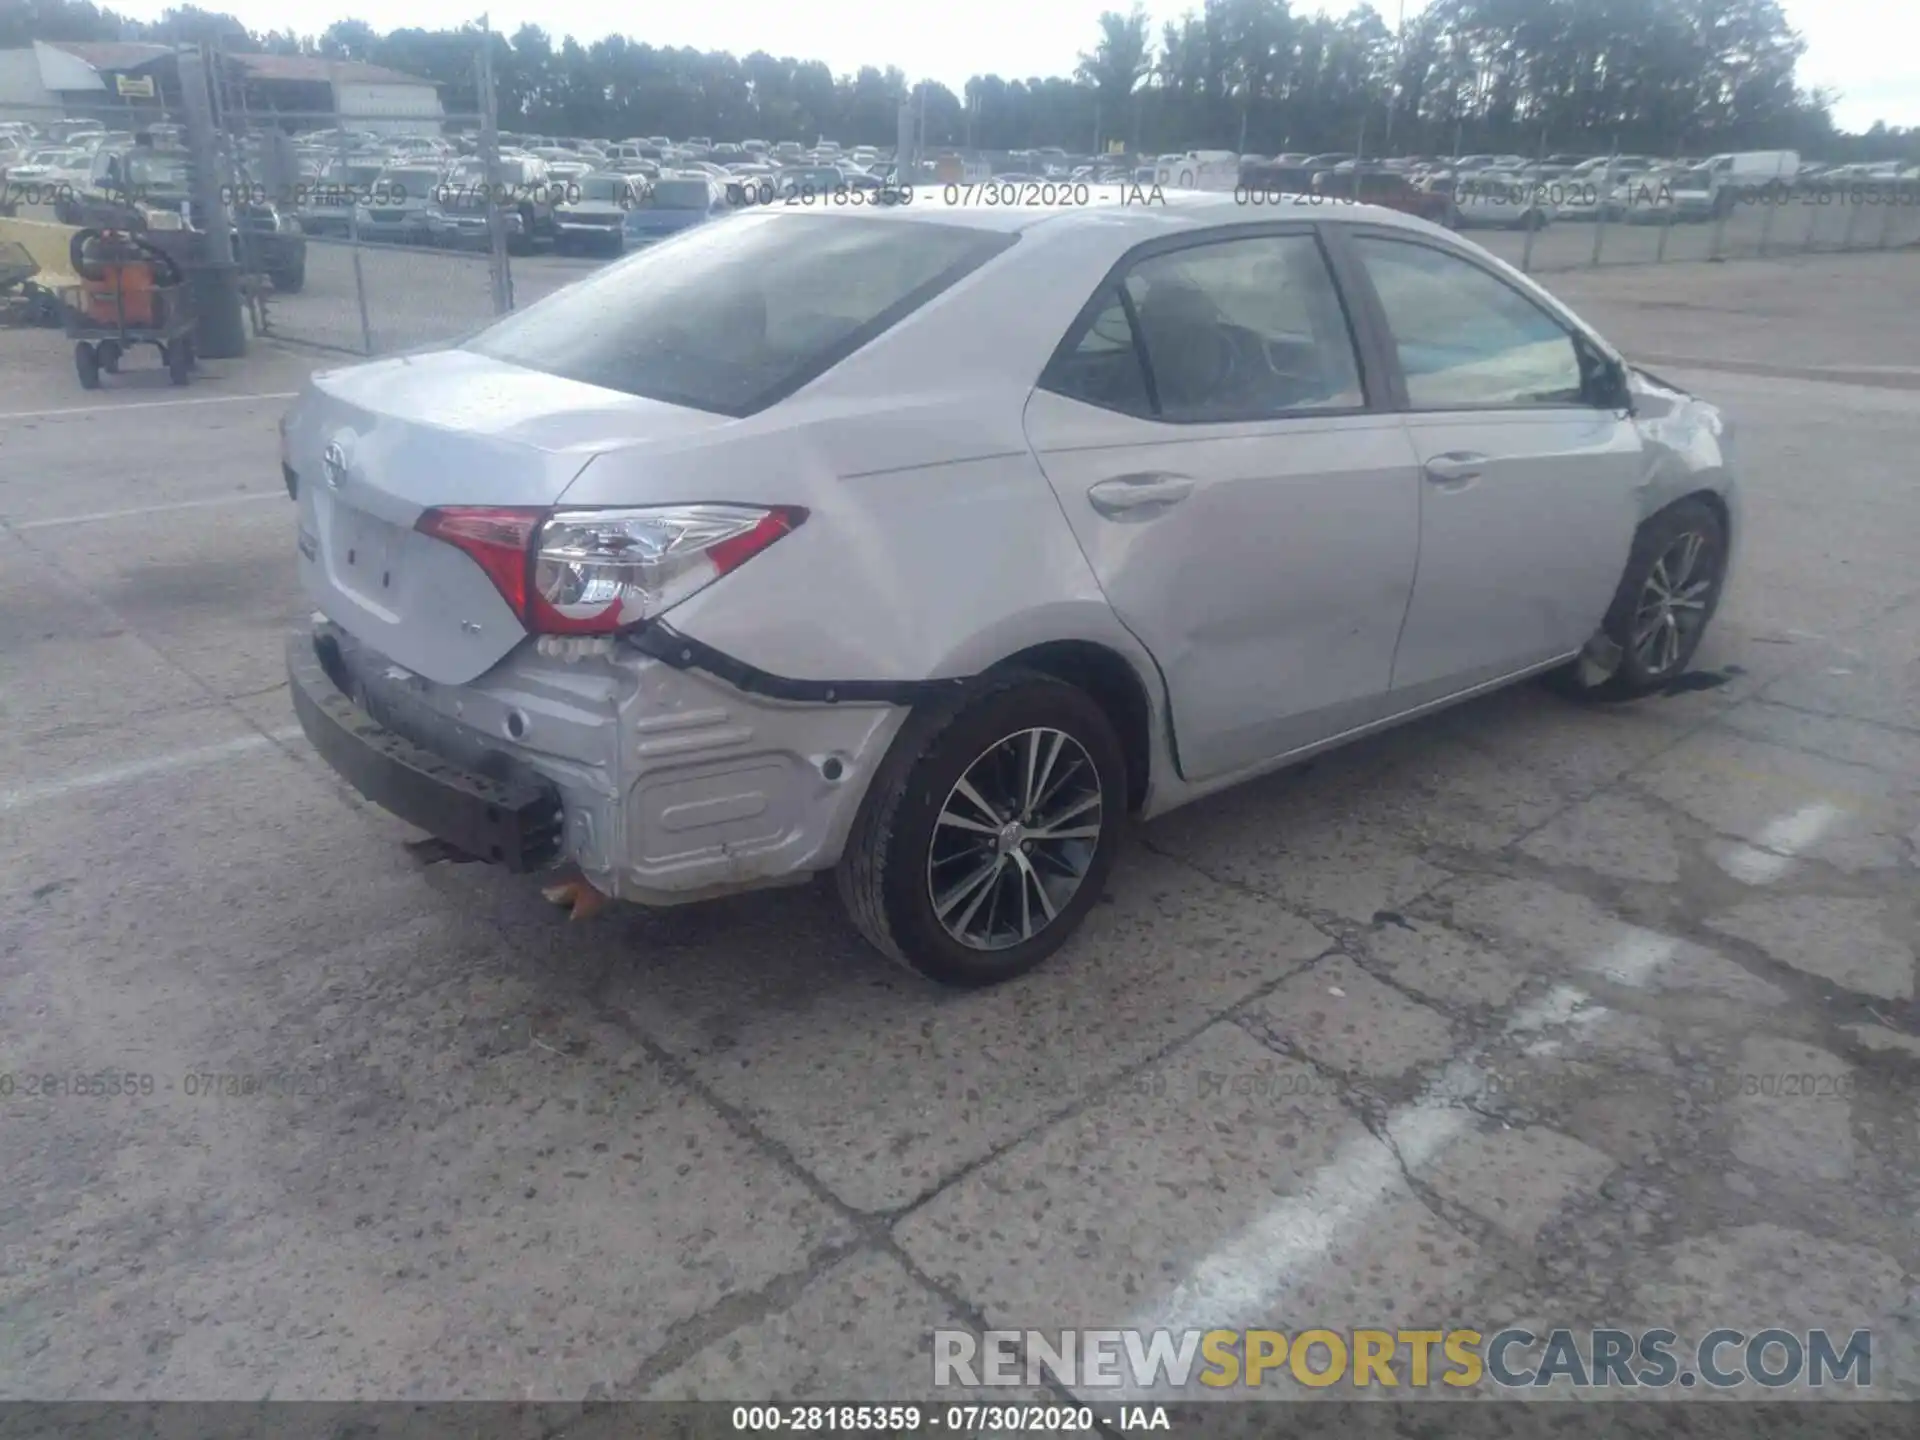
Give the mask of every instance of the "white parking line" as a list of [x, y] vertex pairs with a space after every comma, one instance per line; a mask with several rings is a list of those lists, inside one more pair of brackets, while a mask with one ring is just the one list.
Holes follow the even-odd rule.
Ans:
[[1717, 858], [1722, 868], [1735, 879], [1753, 886], [1769, 884], [1787, 874], [1799, 854], [1814, 843], [1845, 813], [1841, 807], [1820, 800], [1770, 822], [1751, 845], [1735, 846]]
[[67, 416], [108, 414], [122, 411], [261, 401], [287, 400], [297, 397], [298, 392], [271, 392], [233, 395], [208, 396], [154, 401], [142, 401], [18, 412], [0, 412], [0, 421], [50, 418]]
[[156, 775], [191, 768], [299, 737], [303, 732], [295, 725], [263, 734], [255, 733], [213, 745], [172, 753], [0, 793], [0, 813], [84, 791], [108, 787]]
[[203, 508], [216, 508], [245, 503], [287, 499], [284, 491], [267, 491], [181, 501], [162, 504], [31, 520], [5, 522], [12, 530], [23, 531]]
[[[1403, 1176], [1439, 1154], [1479, 1119], [1461, 1099], [1492, 1090], [1491, 1076], [1479, 1065], [1485, 1046], [1476, 1046], [1447, 1063], [1414, 1101], [1387, 1114], [1383, 1125], [1392, 1148], [1371, 1133], [1350, 1140], [1293, 1195], [1283, 1198], [1246, 1230], [1201, 1260], [1171, 1294], [1133, 1323], [1144, 1331], [1229, 1328], [1292, 1312], [1292, 1294], [1319, 1272], [1334, 1251], [1360, 1234], [1382, 1205], [1406, 1191]], [[1503, 1027], [1503, 1037], [1519, 1039], [1552, 1029], [1599, 1022], [1608, 1013], [1577, 987], [1560, 983], [1514, 1012]], [[1677, 950], [1679, 942], [1651, 931], [1625, 926], [1623, 937], [1584, 967], [1617, 982], [1644, 986]], [[1124, 1398], [1179, 1392], [1163, 1382]], [[1557, 1045], [1534, 1042], [1528, 1053], [1552, 1054]]]

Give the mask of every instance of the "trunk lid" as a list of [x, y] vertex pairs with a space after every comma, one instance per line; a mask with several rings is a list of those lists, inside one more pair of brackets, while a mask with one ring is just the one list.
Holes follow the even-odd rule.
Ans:
[[526, 636], [520, 621], [477, 562], [459, 549], [413, 529], [425, 509], [446, 506], [550, 506], [598, 453], [649, 442], [678, 440], [729, 423], [723, 416], [612, 392], [456, 349], [399, 357], [315, 376], [287, 419], [285, 457], [297, 477], [301, 582], [312, 601], [330, 619], [394, 662], [439, 684], [464, 684], [490, 669]]

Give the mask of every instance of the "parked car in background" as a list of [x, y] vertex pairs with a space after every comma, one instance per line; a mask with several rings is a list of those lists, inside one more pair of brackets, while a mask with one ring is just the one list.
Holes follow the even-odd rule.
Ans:
[[1537, 231], [1552, 222], [1555, 209], [1544, 186], [1521, 175], [1482, 171], [1459, 178], [1452, 190], [1451, 199], [1453, 222], [1457, 228], [1500, 228]]
[[85, 185], [89, 170], [89, 153], [78, 147], [39, 147], [25, 152], [21, 158], [8, 165], [6, 179], [13, 188], [48, 191], [63, 186]]
[[1631, 178], [1616, 187], [1612, 203], [1620, 218], [1630, 224], [1671, 224], [1680, 218], [1674, 198], [1675, 189], [1686, 180], [1687, 169], [1665, 164]]
[[[82, 184], [55, 201], [55, 219], [65, 225], [153, 230], [169, 229], [177, 236], [187, 229], [205, 229], [204, 217], [195, 215], [189, 165], [184, 152], [143, 147], [119, 150], [103, 148], [94, 154]], [[233, 257], [246, 274], [264, 276], [278, 291], [292, 293], [304, 287], [307, 243], [296, 217], [263, 198], [256, 200], [237, 188], [228, 205], [231, 222], [229, 241]]]
[[1332, 198], [1356, 200], [1360, 203], [1378, 205], [1446, 225], [1454, 224], [1454, 207], [1450, 197], [1419, 189], [1404, 175], [1391, 171], [1362, 169], [1341, 174], [1337, 171], [1320, 173], [1315, 180], [1315, 192]]
[[351, 234], [354, 205], [371, 201], [377, 181], [387, 167], [382, 161], [368, 159], [336, 162], [323, 168], [310, 183], [297, 214], [305, 232], [314, 235], [347, 235]]
[[490, 179], [485, 163], [465, 160], [448, 172], [436, 189], [426, 217], [434, 243], [460, 247], [490, 244], [489, 205], [498, 208], [508, 249], [524, 255], [542, 241], [551, 241], [556, 235], [555, 205], [569, 196], [568, 181], [554, 177], [547, 162], [533, 154], [501, 155]]
[[1719, 218], [1729, 214], [1744, 196], [1753, 196], [1770, 185], [1780, 189], [1796, 182], [1800, 167], [1799, 155], [1791, 151], [1757, 151], [1716, 154], [1688, 170], [1675, 185], [1674, 203], [1679, 219]]
[[1241, 176], [1240, 158], [1235, 152], [1194, 150], [1183, 154], [1169, 164], [1164, 156], [1156, 169], [1156, 183], [1165, 188], [1210, 191], [1231, 190], [1239, 185]]
[[392, 243], [427, 243], [435, 237], [429, 211], [434, 208], [447, 172], [437, 165], [398, 164], [385, 167], [376, 178], [370, 194], [355, 201], [354, 226], [359, 239]]
[[644, 191], [630, 177], [615, 173], [590, 173], [569, 186], [568, 197], [555, 206], [555, 249], [560, 252], [581, 251], [620, 254], [626, 250], [625, 220], [630, 212], [640, 204]]
[[623, 226], [623, 245], [636, 249], [730, 214], [732, 209], [723, 183], [703, 174], [685, 173], [655, 179], [627, 214]]
[[804, 200], [830, 196], [847, 186], [846, 174], [837, 166], [829, 165], [782, 168], [774, 178], [774, 194], [777, 199], [797, 198]]

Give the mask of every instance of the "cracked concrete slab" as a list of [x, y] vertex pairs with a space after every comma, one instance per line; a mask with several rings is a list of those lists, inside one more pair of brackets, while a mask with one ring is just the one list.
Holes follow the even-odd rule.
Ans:
[[1366, 921], [1382, 909], [1399, 909], [1446, 877], [1449, 872], [1423, 858], [1419, 842], [1380, 822], [1322, 811], [1289, 809], [1286, 792], [1277, 781], [1265, 782], [1185, 808], [1152, 823], [1147, 833], [1153, 845], [1196, 865], [1213, 877], [1249, 888], [1311, 912], [1327, 912], [1350, 921]]
[[1867, 1050], [1900, 1052], [1920, 1060], [1920, 1037], [1891, 1029], [1883, 1025], [1863, 1025], [1843, 1026], [1841, 1031]]
[[1851, 872], [1891, 867], [1902, 863], [1897, 837], [1911, 822], [1912, 802], [1874, 769], [1742, 737], [1696, 734], [1632, 774], [1631, 783], [1646, 796], [1671, 805], [1731, 837], [1769, 848], [1770, 829], [1803, 814], [1818, 814], [1825, 819], [1795, 852]]
[[1521, 842], [1520, 852], [1547, 864], [1582, 869], [1616, 879], [1669, 885], [1680, 878], [1681, 850], [1668, 819], [1659, 809], [1624, 793], [1608, 792], [1585, 802], [1552, 820]]
[[1460, 1043], [1448, 1018], [1437, 1010], [1410, 999], [1365, 972], [1344, 955], [1333, 955], [1286, 981], [1248, 1008], [1246, 1020], [1255, 1033], [1334, 1072], [1364, 1079], [1392, 1079], [1447, 1058]]
[[1373, 964], [1390, 974], [1395, 983], [1426, 998], [1461, 1005], [1492, 1007], [1507, 1003], [1529, 976], [1529, 971], [1491, 945], [1431, 920], [1396, 914], [1380, 918], [1354, 941], [1363, 948]]
[[1735, 1126], [1731, 1153], [1744, 1164], [1781, 1175], [1833, 1180], [1847, 1180], [1855, 1170], [1855, 1145], [1852, 1126], [1853, 1067], [1836, 1056], [1812, 1046], [1775, 1036], [1753, 1036], [1741, 1044], [1738, 1067], [1727, 1078], [1733, 1090], [1728, 1104]]
[[[951, 1285], [997, 1326], [1049, 1328], [1078, 1325], [1202, 1326], [1267, 1323], [1277, 1314], [1310, 1315], [1330, 1326], [1426, 1322], [1454, 1312], [1479, 1267], [1477, 1246], [1427, 1211], [1407, 1185], [1396, 1157], [1334, 1098], [1302, 1079], [1283, 1099], [1209, 1090], [1213, 1103], [1195, 1109], [1201, 1074], [1265, 1073], [1273, 1055], [1235, 1024], [1207, 1030], [1161, 1062], [1166, 1088], [1122, 1098], [1044, 1130], [942, 1192], [895, 1227], [900, 1244], [930, 1276]], [[1150, 1186], [1157, 1203], [1140, 1204], [1142, 1184]]]
[[[13, 330], [0, 350], [7, 407], [62, 413], [0, 423], [0, 517], [42, 519], [186, 500], [199, 507], [0, 534], [0, 794], [85, 780], [0, 816], [0, 1094], [2, 1395], [589, 1398], [656, 1391], [733, 1398], [917, 1391], [929, 1327], [949, 1323], [1472, 1324], [1872, 1327], [1877, 1394], [1919, 1393], [1920, 1092], [1911, 998], [1837, 989], [1826, 976], [1869, 931], [1920, 950], [1913, 918], [1920, 857], [1920, 607], [1913, 573], [1920, 390], [1698, 370], [1675, 375], [1733, 416], [1746, 495], [1739, 571], [1689, 675], [1641, 703], [1584, 706], [1526, 684], [1429, 716], [1144, 826], [1087, 933], [1032, 976], [988, 995], [937, 991], [865, 948], [840, 917], [829, 884], [568, 925], [539, 898], [537, 879], [405, 860], [406, 827], [355, 801], [299, 741], [114, 780], [113, 768], [289, 726], [279, 626], [307, 609], [291, 566], [291, 505], [226, 503], [277, 488], [276, 402], [234, 401], [235, 377], [292, 390], [307, 371], [270, 346], [197, 380], [193, 402], [152, 406], [136, 382], [76, 399], [59, 335]], [[1605, 331], [1654, 353], [1715, 357], [1713, 336], [1792, 332], [1836, 363], [1908, 355], [1920, 270], [1898, 255], [1612, 268], [1559, 276]], [[1249, 1033], [1339, 954], [1359, 970], [1313, 1043], [1353, 1072], [1290, 1061]], [[125, 1095], [125, 1074], [325, 1077], [321, 1091]], [[1743, 1077], [1833, 1064], [1856, 1073], [1845, 1122]], [[22, 1092], [31, 1073], [122, 1079], [123, 1094]], [[1352, 1410], [1301, 1406], [1292, 1428], [1350, 1440]], [[1665, 1433], [1664, 1406], [1613, 1406], [1620, 1435]], [[537, 291], [585, 268], [534, 256], [515, 275]], [[1845, 902], [1812, 924], [1747, 903]], [[1709, 927], [1743, 912], [1758, 939]]]
[[1714, 929], [1753, 944], [1779, 963], [1853, 991], [1887, 999], [1905, 999], [1913, 996], [1915, 955], [1911, 946], [1893, 931], [1905, 920], [1885, 900], [1811, 894], [1757, 897], [1705, 922]]
[[1512, 954], [1535, 963], [1552, 960], [1568, 973], [1600, 982], [1659, 992], [1697, 992], [1757, 1005], [1781, 1005], [1787, 997], [1777, 986], [1754, 975], [1724, 955], [1693, 942], [1621, 920], [1590, 899], [1541, 882], [1471, 877], [1450, 884], [1434, 898], [1449, 905], [1455, 925], [1497, 937]]
[[[946, 1403], [989, 1398], [984, 1392], [970, 1395], [934, 1390], [934, 1330], [969, 1329], [963, 1317], [907, 1271], [896, 1257], [883, 1251], [864, 1250], [839, 1260], [792, 1294], [721, 1333], [646, 1384], [637, 1397], [656, 1401], [697, 1400], [723, 1394], [743, 1402], [842, 1402], [855, 1395], [868, 1402], [939, 1400]], [[1019, 1403], [1021, 1397], [1000, 1393], [991, 1396], [993, 1403]]]
[[605, 997], [813, 1171], [850, 1206], [875, 1212], [905, 1205], [1050, 1116], [1128, 1085], [1123, 1072], [1331, 947], [1331, 938], [1280, 908], [1234, 892], [1148, 850], [1129, 852], [1082, 933], [1026, 984], [968, 993], [943, 992], [890, 965], [855, 969], [856, 939], [845, 934], [829, 904], [817, 918], [821, 945], [763, 994], [733, 983], [725, 965], [695, 973], [678, 967], [619, 975]]
[[[1916, 1372], [1897, 1363], [1895, 1314], [1909, 1293], [1910, 1279], [1899, 1260], [1884, 1251], [1767, 1222], [1697, 1235], [1630, 1260], [1631, 1302], [1625, 1316], [1672, 1328], [1696, 1341], [1715, 1328], [1736, 1328], [1750, 1335], [1775, 1326], [1804, 1333], [1817, 1327], [1830, 1331], [1838, 1350], [1855, 1329], [1876, 1330], [1883, 1347], [1875, 1357], [1874, 1391], [1892, 1398], [1911, 1392]], [[1803, 1386], [1773, 1389], [1750, 1383], [1725, 1393], [1737, 1398], [1818, 1399]]]
[[1415, 1178], [1428, 1182], [1443, 1199], [1470, 1211], [1519, 1244], [1529, 1244], [1571, 1202], [1590, 1198], [1616, 1166], [1612, 1157], [1542, 1125], [1508, 1128], [1496, 1122], [1484, 1122], [1414, 1171]]

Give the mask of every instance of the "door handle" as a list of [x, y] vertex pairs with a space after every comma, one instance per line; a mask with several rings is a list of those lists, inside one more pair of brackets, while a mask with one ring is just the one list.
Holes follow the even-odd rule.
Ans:
[[1475, 452], [1456, 451], [1438, 455], [1425, 462], [1424, 473], [1429, 481], [1443, 485], [1460, 485], [1480, 477], [1489, 461], [1489, 456]]
[[1088, 500], [1100, 514], [1112, 517], [1148, 506], [1167, 506], [1183, 500], [1193, 491], [1195, 482], [1188, 477], [1166, 474], [1141, 474], [1118, 477], [1098, 482], [1089, 488]]

